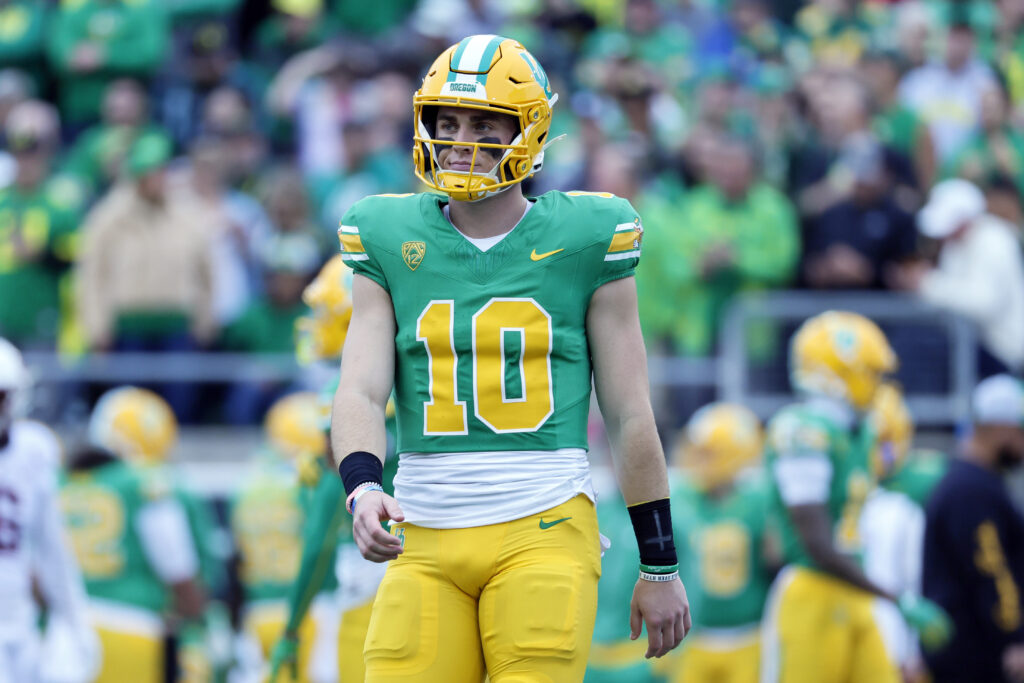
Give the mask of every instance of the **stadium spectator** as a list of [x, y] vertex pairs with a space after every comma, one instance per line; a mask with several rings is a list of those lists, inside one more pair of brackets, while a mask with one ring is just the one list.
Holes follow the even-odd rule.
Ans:
[[199, 206], [208, 212], [208, 223], [214, 230], [210, 236], [213, 266], [214, 315], [219, 328], [228, 325], [238, 318], [256, 295], [262, 292], [262, 275], [259, 263], [261, 253], [274, 229], [262, 206], [252, 196], [228, 186], [229, 142], [208, 136], [195, 139], [190, 150], [190, 164], [179, 179], [183, 192], [189, 194]]
[[998, 174], [1012, 178], [1019, 191], [1024, 191], [1024, 136], [1010, 123], [1007, 96], [1001, 85], [994, 85], [981, 96], [980, 126], [955, 153], [948, 164], [945, 175], [964, 178], [978, 185], [982, 185], [988, 177]]
[[798, 34], [804, 43], [811, 63], [845, 70], [854, 67], [863, 53], [869, 48], [874, 28], [867, 19], [864, 4], [850, 0], [810, 0], [795, 16], [794, 23]]
[[220, 138], [223, 143], [226, 179], [230, 186], [252, 194], [258, 186], [260, 176], [267, 162], [268, 150], [267, 141], [260, 131], [252, 105], [242, 90], [232, 86], [221, 86], [210, 92], [203, 105], [201, 123], [202, 134]]
[[794, 208], [785, 196], [758, 179], [753, 151], [747, 143], [734, 138], [721, 138], [716, 143], [708, 169], [709, 181], [688, 193], [682, 211], [673, 219], [653, 227], [648, 217], [647, 234], [648, 257], [638, 276], [641, 290], [661, 299], [675, 311], [668, 329], [647, 329], [657, 336], [666, 335], [671, 339], [677, 352], [689, 355], [706, 355], [715, 349], [718, 320], [726, 304], [737, 292], [781, 285], [791, 280], [796, 271], [800, 247], [800, 239]]
[[947, 609], [956, 624], [953, 639], [943, 648], [925, 657], [934, 683], [956, 683], [972, 681], [995, 683], [1024, 681], [1024, 623], [1021, 616], [1021, 587], [1024, 583], [1024, 520], [1009, 495], [1002, 476], [1019, 467], [1024, 457], [1024, 389], [1019, 380], [1005, 375], [991, 377], [979, 384], [972, 395], [973, 431], [962, 445], [960, 458], [953, 461], [927, 504], [923, 567], [923, 593]]
[[975, 130], [980, 120], [982, 95], [995, 84], [991, 68], [975, 56], [975, 37], [973, 28], [966, 21], [958, 20], [948, 30], [944, 58], [919, 67], [906, 74], [900, 84], [900, 97], [903, 103], [922, 117], [929, 125], [939, 164], [948, 163], [956, 152]]
[[301, 52], [317, 47], [332, 37], [337, 28], [325, 13], [327, 9], [322, 0], [272, 0], [271, 4], [274, 12], [261, 23], [255, 35], [253, 54], [254, 61], [271, 76], [289, 59]]
[[963, 179], [951, 179], [936, 185], [918, 217], [918, 228], [923, 235], [941, 242], [937, 268], [919, 261], [892, 268], [889, 273], [890, 284], [896, 288], [914, 291], [925, 301], [967, 317], [977, 325], [981, 338], [978, 366], [980, 375], [986, 376], [1009, 369], [1017, 371], [1024, 367], [1024, 266], [1016, 227], [986, 212], [985, 197], [977, 187]]
[[74, 244], [83, 202], [83, 193], [77, 183], [67, 176], [55, 175], [51, 168], [52, 157], [59, 149], [59, 122], [55, 109], [44, 102], [33, 100], [16, 105], [6, 119], [5, 134], [8, 149], [17, 165], [12, 184], [0, 191], [0, 334], [21, 347], [54, 347], [57, 341], [61, 318], [60, 284], [75, 255]]
[[35, 93], [39, 94], [43, 92], [47, 82], [47, 75], [45, 57], [45, 43], [47, 22], [51, 11], [46, 3], [35, 0], [1, 0], [0, 5], [0, 26], [4, 27], [0, 32], [0, 66], [22, 70], [30, 77]]
[[[181, 193], [169, 191], [165, 170], [171, 156], [171, 143], [165, 136], [152, 135], [141, 138], [131, 150], [127, 164], [128, 178], [114, 187], [93, 209], [85, 220], [77, 283], [79, 311], [90, 348], [96, 351], [192, 351], [208, 344], [215, 333], [212, 260], [210, 241], [216, 229], [210, 225], [209, 214]], [[163, 391], [178, 417], [187, 422], [194, 414], [195, 386], [174, 384]]]
[[[262, 262], [265, 273], [266, 294], [253, 300], [237, 319], [224, 330], [221, 342], [222, 349], [245, 352], [289, 354], [295, 349], [296, 320], [308, 311], [302, 300], [302, 293], [321, 264], [319, 245], [313, 235], [305, 232], [279, 233], [265, 244]], [[231, 424], [245, 424], [258, 421], [273, 401], [289, 390], [289, 382], [242, 382], [231, 388], [225, 406], [225, 420]]]
[[118, 79], [110, 83], [104, 94], [101, 122], [85, 131], [76, 141], [65, 163], [65, 168], [80, 179], [94, 196], [102, 195], [120, 176], [125, 158], [137, 139], [143, 135], [159, 132], [158, 128], [149, 121], [148, 97], [139, 82], [131, 79]]
[[883, 287], [883, 274], [887, 266], [910, 258], [916, 251], [916, 232], [912, 215], [899, 206], [885, 168], [883, 149], [877, 142], [869, 138], [847, 157], [853, 187], [850, 195], [811, 220], [807, 231], [803, 273], [808, 284], [814, 289], [876, 289]]
[[862, 59], [860, 73], [870, 92], [876, 108], [871, 125], [872, 130], [882, 143], [912, 161], [916, 178], [920, 187], [930, 187], [936, 175], [935, 151], [929, 128], [918, 114], [906, 106], [899, 98], [899, 86], [901, 75], [899, 55], [887, 52], [877, 51], [868, 54]]
[[83, 0], [73, 3], [60, 3], [49, 26], [48, 51], [51, 66], [57, 77], [62, 116], [72, 131], [78, 132], [99, 118], [102, 98], [108, 84], [120, 77], [131, 77], [146, 81], [155, 75], [165, 54], [169, 26], [165, 6], [156, 0], [140, 0], [130, 3], [117, 0]]
[[281, 166], [269, 170], [262, 179], [258, 197], [276, 231], [283, 234], [303, 232], [309, 234], [316, 239], [321, 252], [324, 256], [335, 253], [336, 235], [331, 235], [326, 239], [325, 231], [320, 228], [315, 219], [310, 197], [303, 179], [298, 170], [288, 166]]

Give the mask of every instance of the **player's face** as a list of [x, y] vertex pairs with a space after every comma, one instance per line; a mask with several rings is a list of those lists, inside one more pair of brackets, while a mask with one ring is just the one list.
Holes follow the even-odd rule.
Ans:
[[[463, 143], [509, 144], [518, 132], [518, 126], [515, 119], [511, 116], [483, 111], [453, 107], [440, 107], [438, 111], [435, 137], [439, 140]], [[443, 170], [480, 173], [490, 172], [502, 156], [504, 150], [496, 148], [479, 148], [474, 161], [474, 146], [457, 144], [439, 146], [438, 161]]]

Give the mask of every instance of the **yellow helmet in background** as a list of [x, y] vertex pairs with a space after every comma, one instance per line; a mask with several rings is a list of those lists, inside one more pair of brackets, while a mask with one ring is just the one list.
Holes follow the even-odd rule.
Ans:
[[790, 351], [790, 373], [793, 386], [799, 391], [832, 397], [846, 402], [860, 412], [868, 409], [884, 376], [897, 368], [897, 359], [884, 334], [876, 324], [864, 316], [852, 312], [828, 311], [806, 320], [793, 336]]
[[352, 271], [344, 265], [341, 255], [336, 255], [324, 265], [317, 277], [303, 291], [303, 301], [311, 309], [309, 314], [303, 316], [296, 322], [297, 344], [297, 355], [301, 363], [337, 358], [341, 354], [352, 313], [351, 286]]
[[757, 462], [761, 455], [763, 440], [762, 428], [756, 415], [746, 407], [737, 404], [723, 403], [712, 403], [698, 410], [691, 418], [684, 429], [683, 436], [677, 448], [676, 461], [702, 491], [712, 490], [730, 481], [743, 469]]
[[265, 415], [264, 426], [265, 437], [275, 452], [297, 462], [301, 456], [309, 454], [318, 456], [324, 453], [327, 447], [327, 437], [322, 427], [322, 402], [315, 392], [297, 392], [285, 396], [274, 403]]
[[106, 448], [125, 460], [151, 465], [164, 462], [178, 440], [178, 425], [176, 417], [169, 404], [157, 394], [149, 390], [131, 386], [114, 388], [102, 395], [94, 408], [89, 421], [89, 438], [93, 444]]
[[[551, 122], [552, 108], [558, 97], [552, 91], [546, 73], [537, 61], [518, 41], [494, 35], [474, 35], [466, 38], [444, 51], [433, 63], [413, 99], [415, 123], [413, 157], [416, 176], [432, 189], [461, 201], [476, 201], [505, 190], [538, 172], [542, 165]], [[467, 172], [440, 169], [438, 158], [439, 150], [454, 144], [453, 140], [439, 140], [436, 132], [436, 116], [439, 105], [486, 111], [511, 116], [517, 120], [519, 133], [509, 144], [477, 142], [460, 142], [459, 147], [472, 147], [472, 166]], [[491, 149], [500, 154], [498, 162], [490, 172], [474, 172], [479, 154], [489, 154]]]
[[906, 458], [913, 440], [914, 428], [913, 420], [900, 389], [895, 383], [887, 382], [880, 386], [870, 407], [867, 418], [872, 424], [876, 433], [876, 445], [872, 452], [872, 469], [877, 481], [883, 480], [897, 470]]

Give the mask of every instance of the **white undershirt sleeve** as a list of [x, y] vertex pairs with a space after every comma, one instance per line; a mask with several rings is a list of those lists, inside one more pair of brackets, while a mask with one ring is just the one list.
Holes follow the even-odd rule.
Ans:
[[801, 505], [824, 503], [828, 500], [833, 468], [830, 459], [824, 454], [804, 454], [797, 456], [789, 456], [780, 458], [774, 462], [772, 470], [783, 503], [789, 507]]
[[173, 584], [188, 580], [198, 573], [198, 558], [184, 510], [179, 502], [171, 497], [146, 504], [140, 511], [136, 519], [136, 527], [146, 559], [157, 575], [164, 583]]

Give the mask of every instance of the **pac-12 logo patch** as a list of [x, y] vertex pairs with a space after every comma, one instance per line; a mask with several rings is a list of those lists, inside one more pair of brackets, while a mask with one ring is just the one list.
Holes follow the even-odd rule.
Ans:
[[402, 244], [402, 253], [403, 259], [406, 264], [411, 270], [415, 271], [422, 261], [424, 257], [426, 247], [425, 242], [419, 241], [407, 241]]

